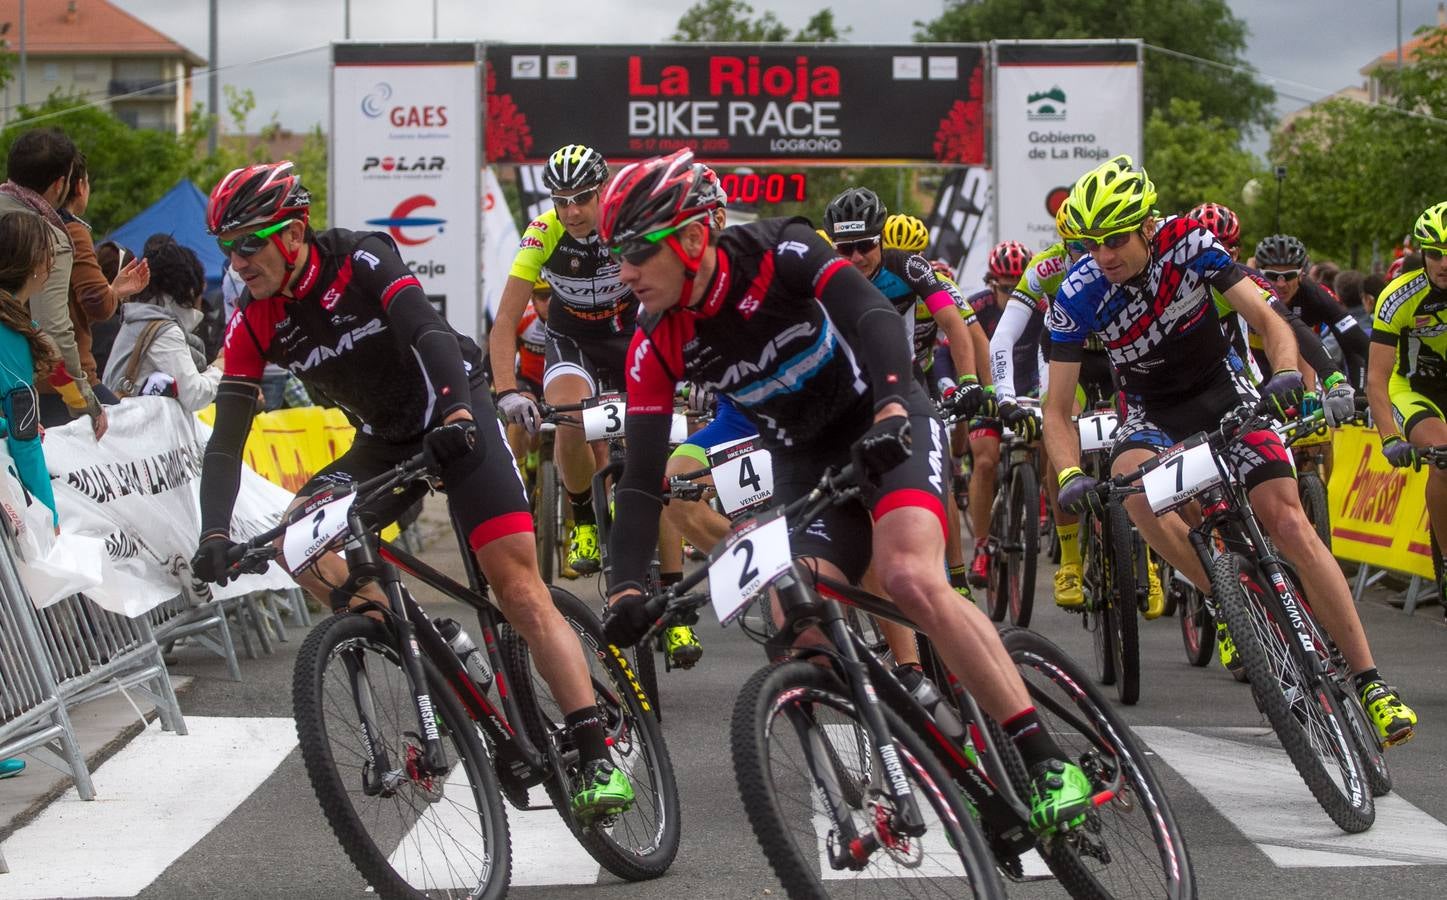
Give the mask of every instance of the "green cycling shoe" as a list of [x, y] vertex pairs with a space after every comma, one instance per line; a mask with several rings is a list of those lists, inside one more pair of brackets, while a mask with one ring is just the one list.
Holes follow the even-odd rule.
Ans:
[[1031, 769], [1032, 778], [1030, 827], [1041, 837], [1049, 838], [1060, 830], [1068, 830], [1084, 825], [1086, 814], [1093, 806], [1093, 787], [1080, 766], [1057, 759], [1051, 759]]
[[703, 656], [703, 649], [693, 629], [688, 626], [675, 626], [664, 631], [664, 646], [670, 669], [691, 669]]
[[621, 814], [631, 808], [634, 802], [634, 791], [626, 775], [608, 760], [591, 760], [584, 763], [572, 801], [572, 811], [582, 825], [586, 826], [602, 818]]
[[596, 524], [575, 524], [570, 539], [569, 550], [566, 562], [568, 567], [580, 575], [591, 575], [601, 571], [601, 561], [598, 537], [598, 529]]

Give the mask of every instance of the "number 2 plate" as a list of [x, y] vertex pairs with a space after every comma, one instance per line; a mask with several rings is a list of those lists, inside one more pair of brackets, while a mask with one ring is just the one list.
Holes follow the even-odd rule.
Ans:
[[1194, 445], [1178, 444], [1159, 457], [1159, 464], [1144, 475], [1141, 482], [1152, 510], [1158, 515], [1180, 506], [1196, 494], [1223, 480], [1209, 444], [1203, 441]]
[[347, 514], [356, 498], [355, 494], [349, 493], [343, 497], [326, 503], [314, 509], [286, 529], [283, 542], [283, 557], [289, 570], [295, 572], [307, 566], [323, 553], [332, 542], [348, 530]]
[[742, 441], [716, 446], [709, 449], [708, 458], [713, 471], [715, 488], [726, 513], [731, 516], [742, 510], [767, 503], [773, 492], [772, 458], [768, 450], [757, 447], [754, 439], [747, 438]]
[[711, 602], [721, 625], [727, 625], [762, 591], [775, 579], [787, 571], [791, 563], [788, 528], [780, 507], [749, 521], [727, 537], [712, 553], [709, 568], [709, 579]]
[[1114, 435], [1119, 425], [1118, 415], [1112, 413], [1098, 413], [1079, 417], [1077, 421], [1082, 452], [1087, 452], [1111, 449]]

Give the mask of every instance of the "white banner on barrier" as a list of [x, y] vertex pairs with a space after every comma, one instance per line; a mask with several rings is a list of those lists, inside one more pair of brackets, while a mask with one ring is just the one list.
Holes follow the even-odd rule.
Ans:
[[521, 236], [493, 167], [483, 169], [482, 184], [483, 195], [482, 210], [483, 258], [482, 270], [484, 302], [490, 321], [495, 318]]
[[[1093, 62], [1066, 57], [1050, 59], [1051, 45], [1045, 44], [1039, 62], [1000, 62], [995, 69], [994, 138], [997, 193], [995, 203], [999, 240], [1022, 240], [1033, 251], [1043, 250], [1058, 240], [1053, 217], [1055, 208], [1082, 174], [1114, 155], [1127, 153], [1141, 163], [1142, 132], [1140, 67], [1138, 61]], [[1078, 48], [1087, 56], [1092, 48], [1086, 43]]]
[[[21, 541], [21, 574], [36, 606], [44, 607], [79, 589], [105, 609], [135, 617], [181, 593], [181, 578], [189, 579], [189, 563], [199, 540], [199, 478], [207, 431], [171, 398], [133, 398], [107, 408], [109, 428], [103, 440], [95, 441], [88, 418], [46, 430], [43, 447], [59, 511], [61, 535], [52, 539], [48, 527], [48, 512], [36, 502], [27, 511], [17, 483], [8, 483], [0, 495], [13, 522], [23, 517], [31, 527]], [[243, 539], [274, 526], [292, 496], [245, 467], [233, 525], [233, 539]], [[247, 577], [215, 591], [222, 598], [265, 589], [285, 590], [295, 586], [291, 579], [274, 566], [267, 574]]]

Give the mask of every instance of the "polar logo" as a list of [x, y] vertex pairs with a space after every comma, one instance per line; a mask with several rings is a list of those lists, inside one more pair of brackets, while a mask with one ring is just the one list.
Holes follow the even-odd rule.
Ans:
[[832, 229], [835, 234], [861, 233], [866, 231], [866, 223], [860, 220], [836, 222]]
[[[430, 195], [418, 194], [407, 198], [398, 203], [389, 216], [365, 220], [367, 225], [387, 228], [390, 235], [397, 244], [405, 246], [417, 246], [427, 243], [443, 232], [447, 220], [442, 218], [413, 215], [420, 209], [436, 207], [436, 201]], [[404, 228], [429, 228], [434, 230], [424, 236], [416, 237], [403, 233]]]
[[373, 119], [381, 117], [386, 110], [386, 102], [391, 98], [393, 90], [390, 84], [383, 82], [376, 85], [373, 90], [364, 96], [361, 102], [361, 111], [367, 117]]

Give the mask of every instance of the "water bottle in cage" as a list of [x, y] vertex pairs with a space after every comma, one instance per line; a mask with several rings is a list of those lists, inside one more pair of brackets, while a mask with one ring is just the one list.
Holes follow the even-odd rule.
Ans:
[[493, 675], [484, 652], [477, 647], [471, 638], [458, 622], [449, 618], [438, 618], [433, 621], [441, 635], [449, 644], [462, 661], [469, 675], [482, 691], [487, 691], [493, 681]]

